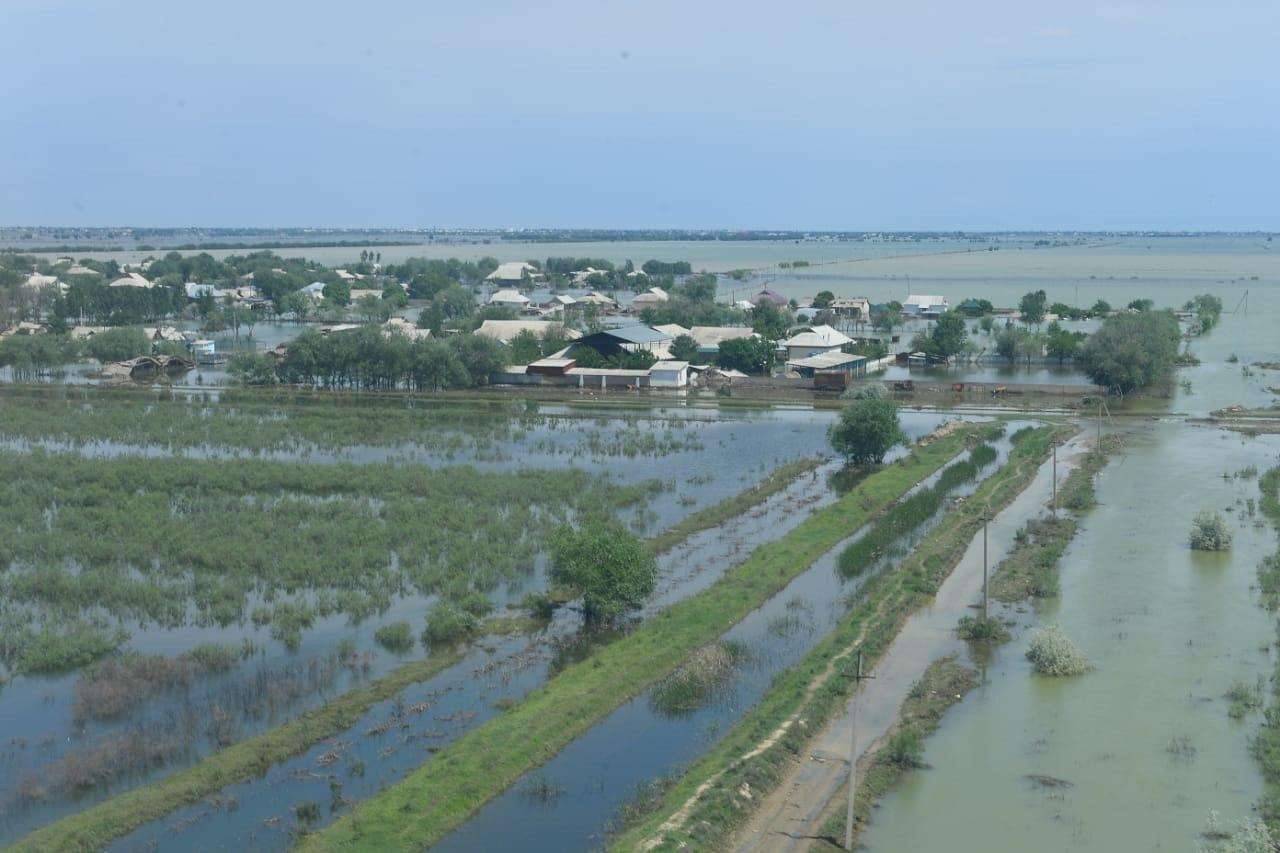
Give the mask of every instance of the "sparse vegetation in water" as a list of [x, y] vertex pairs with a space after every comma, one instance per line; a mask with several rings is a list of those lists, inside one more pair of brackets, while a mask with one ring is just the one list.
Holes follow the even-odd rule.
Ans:
[[1015, 537], [1014, 546], [997, 567], [990, 582], [990, 592], [993, 598], [1006, 602], [1019, 601], [1027, 597], [1046, 598], [1057, 596], [1059, 589], [1057, 567], [1059, 560], [1078, 529], [1076, 520], [1062, 513], [1057, 518], [1045, 517], [1029, 520]]
[[971, 452], [969, 460], [979, 468], [983, 468], [997, 460], [998, 454], [995, 448], [988, 444], [983, 443], [974, 448]]
[[1167, 753], [1177, 758], [1187, 760], [1194, 758], [1198, 751], [1193, 742], [1191, 737], [1187, 735], [1175, 735], [1170, 738], [1166, 745], [1165, 750]]
[[[917, 449], [913, 458], [875, 472], [834, 503], [818, 509], [782, 538], [762, 545], [703, 592], [680, 601], [612, 643], [594, 648], [583, 661], [572, 663], [510, 711], [469, 732], [439, 752], [429, 767], [419, 768], [397, 784], [356, 806], [353, 811], [303, 844], [304, 849], [326, 849], [353, 844], [369, 847], [426, 847], [436, 842], [485, 802], [507, 788], [621, 704], [631, 692], [618, 690], [619, 683], [638, 691], [664, 678], [695, 650], [712, 642], [848, 535], [930, 473], [938, 470], [963, 447], [971, 431], [963, 429]], [[450, 774], [437, 773], [440, 766], [450, 766]]]
[[1193, 550], [1208, 551], [1221, 551], [1230, 549], [1232, 542], [1232, 533], [1221, 514], [1206, 510], [1198, 513], [1193, 520], [1190, 536], [1190, 545]]
[[1088, 671], [1091, 667], [1087, 659], [1059, 626], [1051, 624], [1035, 632], [1025, 654], [1037, 674], [1053, 677], [1067, 677], [1080, 675]]
[[650, 706], [659, 714], [671, 717], [687, 715], [704, 707], [730, 686], [737, 668], [747, 654], [745, 647], [736, 643], [721, 641], [697, 650], [672, 673], [657, 684], [650, 695]]
[[1206, 843], [1200, 846], [1201, 853], [1273, 853], [1277, 848], [1275, 837], [1267, 823], [1262, 820], [1251, 817], [1237, 823], [1234, 827], [1230, 828], [1223, 824], [1219, 815], [1216, 811], [1211, 810], [1208, 814], [1205, 827], [1200, 836]]
[[149, 655], [132, 652], [98, 661], [81, 672], [75, 684], [72, 716], [78, 720], [92, 719], [99, 720], [116, 718], [128, 712], [153, 696], [165, 692], [189, 687], [196, 676], [207, 673], [225, 672], [241, 660], [240, 650], [230, 646], [213, 644], [203, 644], [180, 656]]
[[998, 643], [1006, 642], [1010, 636], [1008, 629], [997, 619], [993, 617], [973, 616], [967, 615], [962, 617], [957, 627], [957, 632], [961, 639], [969, 641], [980, 641]]
[[1263, 683], [1260, 676], [1258, 682], [1252, 685], [1247, 682], [1240, 680], [1234, 681], [1223, 697], [1228, 700], [1228, 715], [1233, 719], [1242, 719], [1252, 711], [1260, 709], [1263, 703]]
[[474, 615], [451, 601], [440, 601], [433, 605], [428, 613], [426, 624], [422, 634], [422, 640], [425, 645], [433, 647], [453, 645], [474, 636], [480, 628], [480, 620]]
[[374, 637], [376, 642], [384, 648], [394, 653], [402, 654], [411, 650], [415, 644], [410, 624], [406, 621], [398, 621], [379, 627], [375, 632]]
[[536, 774], [520, 787], [520, 791], [523, 796], [530, 801], [543, 805], [553, 805], [564, 792], [564, 788], [544, 774]]
[[[44, 673], [80, 667], [114, 650], [126, 636], [105, 617], [123, 624], [145, 622], [163, 627], [233, 625], [248, 616], [292, 648], [316, 619], [342, 612], [357, 621], [386, 609], [403, 591], [459, 597], [487, 593], [501, 582], [529, 574], [550, 530], [558, 523], [588, 512], [618, 512], [644, 503], [653, 484], [627, 485], [572, 469], [496, 472], [377, 463], [312, 465], [261, 460], [204, 460], [173, 458], [88, 458], [75, 454], [0, 452], [5, 478], [0, 483], [0, 564], [11, 568], [0, 576], [0, 654], [13, 670]], [[244, 611], [253, 595], [263, 598], [250, 615]]]

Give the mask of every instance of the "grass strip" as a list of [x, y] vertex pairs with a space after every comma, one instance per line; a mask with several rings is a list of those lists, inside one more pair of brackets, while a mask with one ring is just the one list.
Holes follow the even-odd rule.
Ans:
[[374, 705], [460, 661], [462, 652], [454, 651], [404, 665], [383, 677], [347, 692], [319, 708], [307, 712], [292, 721], [217, 752], [193, 766], [151, 784], [120, 795], [35, 831], [13, 845], [10, 851], [96, 850], [142, 825], [195, 802], [223, 788], [264, 774], [271, 766], [305, 751], [316, 743], [348, 729]]
[[[798, 663], [779, 675], [772, 688], [750, 712], [667, 792], [657, 813], [617, 838], [613, 846], [622, 850], [645, 849], [674, 850], [688, 847], [703, 849], [721, 847], [759, 800], [782, 780], [789, 764], [802, 752], [809, 740], [846, 701], [852, 687], [852, 649], [856, 646], [873, 665], [885, 652], [909, 615], [930, 600], [981, 528], [984, 510], [995, 512], [1007, 505], [1033, 480], [1054, 439], [1070, 433], [1071, 427], [1042, 427], [1018, 441], [1005, 465], [985, 480], [970, 497], [946, 513], [939, 525], [893, 570], [876, 575], [866, 582], [849, 617]], [[680, 825], [663, 827], [670, 816], [681, 811]]]
[[814, 457], [788, 462], [775, 469], [761, 482], [727, 499], [688, 516], [666, 531], [650, 539], [649, 544], [656, 555], [670, 550], [694, 534], [716, 526], [747, 511], [785, 488], [800, 477], [817, 469], [821, 463], [821, 459]]
[[396, 785], [371, 798], [331, 826], [303, 840], [305, 850], [354, 849], [385, 850], [421, 849], [432, 845], [531, 769], [541, 765], [616, 708], [674, 670], [692, 652], [716, 639], [846, 537], [960, 452], [974, 430], [962, 429], [916, 449], [905, 458], [867, 477], [861, 484], [829, 506], [819, 509], [784, 537], [763, 545], [704, 592], [672, 605], [628, 635], [560, 673], [511, 710], [463, 736]]
[[[873, 806], [908, 773], [926, 766], [923, 762], [923, 742], [937, 730], [945, 713], [979, 683], [976, 671], [961, 664], [949, 656], [933, 662], [913, 686], [900, 709], [895, 731], [873, 757], [871, 766], [861, 775], [854, 805], [856, 843], [861, 829], [869, 822]], [[820, 841], [813, 849], [843, 849], [846, 816], [843, 808], [832, 808], [820, 832]], [[847, 783], [832, 799], [832, 806], [843, 805], [847, 796]]]

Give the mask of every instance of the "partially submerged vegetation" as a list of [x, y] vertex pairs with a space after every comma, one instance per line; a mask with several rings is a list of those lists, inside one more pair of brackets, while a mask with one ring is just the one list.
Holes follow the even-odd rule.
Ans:
[[1038, 674], [1053, 677], [1068, 677], [1082, 674], [1090, 670], [1090, 664], [1085, 656], [1058, 625], [1050, 625], [1037, 631], [1032, 638], [1025, 654]]
[[[0, 577], [0, 652], [10, 669], [25, 673], [74, 668], [113, 649], [124, 638], [117, 629], [85, 623], [79, 613], [108, 614], [120, 624], [229, 625], [251, 620], [291, 647], [318, 617], [341, 612], [358, 621], [381, 611], [405, 591], [460, 601], [531, 573], [550, 527], [589, 512], [616, 512], [639, 505], [659, 484], [625, 485], [573, 469], [497, 472], [373, 463], [320, 465], [256, 460], [89, 458], [74, 454], [0, 452], [6, 476], [0, 487], [0, 523], [8, 533], [0, 543], [0, 564], [13, 567]], [[341, 553], [342, 560], [316, 559]]]
[[660, 714], [673, 717], [687, 715], [705, 706], [729, 688], [737, 668], [747, 655], [747, 649], [739, 643], [721, 641], [704, 647], [696, 651], [673, 672], [656, 685], [650, 697], [650, 705]]
[[623, 638], [598, 649], [585, 660], [568, 667], [515, 708], [455, 741], [407, 778], [357, 807], [354, 812], [303, 842], [304, 849], [331, 849], [353, 845], [372, 847], [424, 847], [436, 842], [474, 811], [558, 751], [623, 702], [673, 672], [692, 652], [714, 641], [844, 537], [883, 510], [923, 477], [937, 470], [963, 446], [971, 433], [962, 429], [918, 449], [913, 455], [867, 477], [859, 486], [832, 505], [819, 509], [786, 536], [757, 548], [749, 558], [703, 592], [673, 605]]
[[1198, 513], [1194, 518], [1189, 536], [1190, 546], [1193, 550], [1208, 551], [1221, 551], [1230, 549], [1232, 542], [1232, 534], [1225, 520], [1220, 513], [1206, 510]]

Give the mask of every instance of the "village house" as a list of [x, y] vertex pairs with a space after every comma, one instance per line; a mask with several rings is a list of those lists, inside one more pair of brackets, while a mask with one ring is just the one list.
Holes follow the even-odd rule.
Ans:
[[864, 297], [838, 297], [830, 303], [829, 308], [838, 316], [850, 318], [857, 321], [867, 321], [870, 316], [870, 301]]
[[513, 289], [503, 289], [497, 291], [490, 296], [488, 304], [493, 305], [511, 307], [518, 309], [522, 309], [530, 304], [530, 300], [518, 291]]
[[545, 338], [549, 335], [572, 341], [580, 338], [581, 334], [575, 330], [567, 328], [560, 323], [542, 320], [485, 320], [474, 334], [490, 338], [503, 344], [508, 344], [523, 332], [528, 331], [540, 338]]
[[533, 265], [527, 262], [506, 262], [501, 264], [486, 277], [486, 281], [496, 284], [517, 284], [523, 281], [530, 280], [541, 277], [541, 272]]
[[948, 302], [945, 297], [934, 295], [909, 295], [903, 306], [902, 312], [904, 316], [919, 318], [934, 318], [948, 310]]
[[852, 339], [828, 325], [818, 325], [816, 326], [802, 327], [788, 339], [782, 342], [782, 346], [786, 348], [788, 362], [819, 354], [840, 351], [843, 346], [852, 343]]
[[669, 295], [665, 290], [658, 286], [654, 286], [634, 297], [631, 304], [632, 309], [638, 312], [646, 307], [650, 307], [664, 303], [669, 301]]
[[113, 288], [122, 287], [153, 288], [155, 284], [136, 272], [129, 272], [124, 275], [110, 282], [108, 286]]

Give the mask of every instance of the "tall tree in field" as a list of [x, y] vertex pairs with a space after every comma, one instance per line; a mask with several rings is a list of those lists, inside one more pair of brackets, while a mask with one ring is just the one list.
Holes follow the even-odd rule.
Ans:
[[897, 406], [890, 400], [869, 398], [855, 401], [843, 410], [839, 421], [831, 427], [829, 438], [833, 448], [853, 465], [880, 464], [889, 450], [905, 439], [899, 424]]
[[566, 526], [556, 531], [551, 538], [552, 581], [582, 596], [584, 615], [588, 623], [599, 624], [611, 621], [643, 605], [656, 586], [657, 572], [656, 560], [646, 545], [614, 520], [589, 520], [577, 530]]
[[1047, 307], [1047, 295], [1044, 289], [1024, 294], [1019, 303], [1019, 309], [1024, 325], [1040, 325], [1045, 319]]

